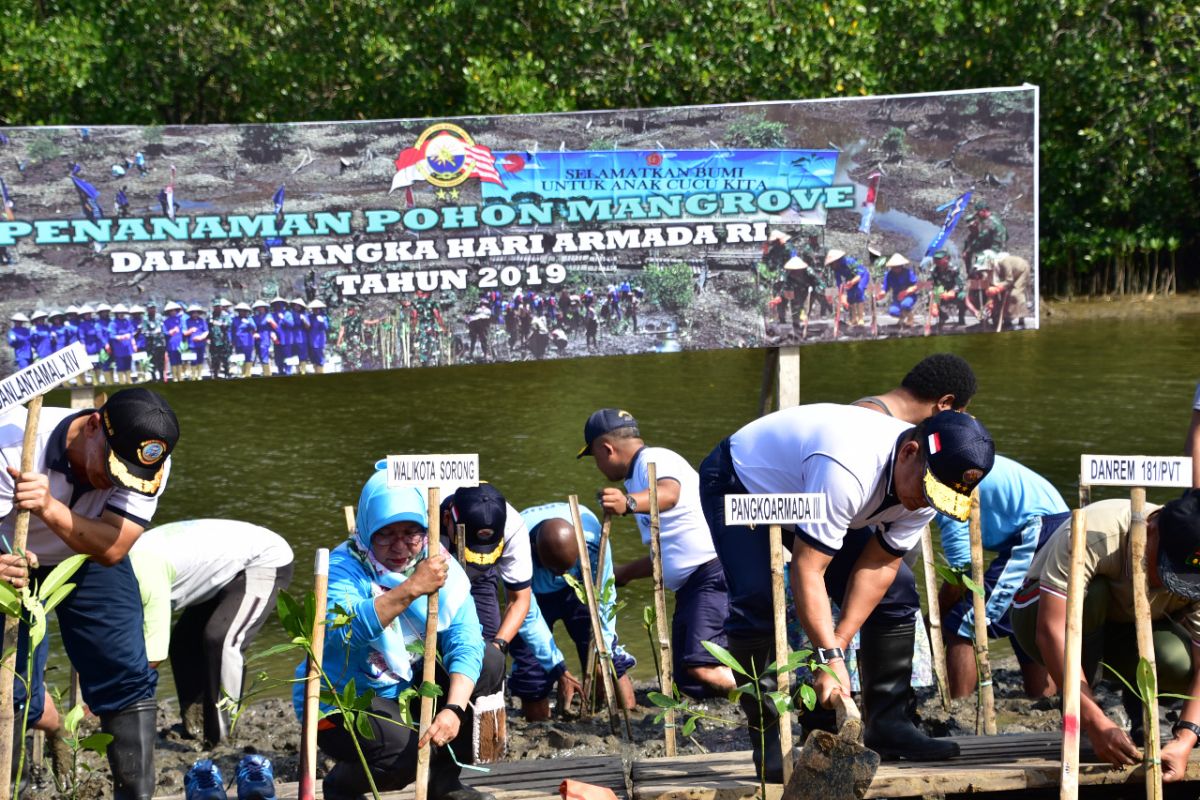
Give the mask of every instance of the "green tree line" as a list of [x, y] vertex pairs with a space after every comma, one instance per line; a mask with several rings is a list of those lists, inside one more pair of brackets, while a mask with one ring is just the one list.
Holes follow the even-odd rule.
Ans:
[[1191, 68], [1200, 49], [1200, 8], [1177, 0], [1139, 4], [1124, 0], [928, 0], [924, 3], [778, 0], [511, 0], [501, 3], [455, 0], [261, 0], [181, 0], [171, 3], [118, 0], [17, 0], [0, 19], [0, 124], [157, 124], [390, 118], [641, 107], [935, 91], [1028, 83], [1041, 85], [1040, 244], [1043, 289], [1055, 295], [1165, 291], [1197, 282], [1197, 225], [1200, 213], [1200, 85]]

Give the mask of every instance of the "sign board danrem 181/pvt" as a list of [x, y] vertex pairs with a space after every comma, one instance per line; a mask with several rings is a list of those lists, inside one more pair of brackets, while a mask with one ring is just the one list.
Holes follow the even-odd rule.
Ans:
[[725, 495], [725, 522], [730, 525], [791, 525], [811, 523], [822, 523], [826, 522], [825, 495], [821, 493], [796, 493], [792, 494], [749, 494]]
[[1192, 479], [1192, 458], [1179, 456], [1085, 455], [1081, 456], [1080, 484], [1088, 486], [1169, 487], [1190, 487]]

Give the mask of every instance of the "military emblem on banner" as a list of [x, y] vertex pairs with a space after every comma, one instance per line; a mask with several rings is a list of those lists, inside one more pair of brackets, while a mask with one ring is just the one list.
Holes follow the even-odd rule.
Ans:
[[396, 171], [389, 193], [404, 187], [409, 205], [413, 203], [412, 186], [419, 180], [443, 189], [453, 188], [473, 177], [481, 181], [504, 185], [496, 168], [495, 158], [489, 148], [479, 144], [462, 128], [451, 123], [438, 123], [427, 128], [421, 133], [413, 147], [404, 149], [395, 160]]

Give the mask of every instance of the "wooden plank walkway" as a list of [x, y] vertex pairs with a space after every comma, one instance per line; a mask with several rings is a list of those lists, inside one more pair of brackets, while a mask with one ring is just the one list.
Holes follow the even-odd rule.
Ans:
[[[866, 797], [879, 798], [1015, 791], [1058, 786], [1061, 735], [1055, 732], [984, 737], [956, 737], [963, 754], [948, 762], [889, 762], [882, 764]], [[660, 758], [635, 760], [632, 766], [633, 800], [748, 800], [759, 794], [749, 751], [680, 757], [673, 759]], [[1080, 785], [1144, 783], [1142, 767], [1118, 770], [1096, 762], [1094, 755], [1086, 747], [1081, 755]], [[1188, 780], [1200, 780], [1200, 751], [1196, 751], [1189, 764]], [[769, 784], [766, 800], [778, 800], [782, 793], [782, 786]]]
[[[620, 800], [628, 800], [626, 785], [626, 772], [620, 756], [594, 756], [556, 759], [536, 759], [506, 762], [489, 766], [490, 772], [485, 774], [463, 769], [463, 782], [492, 793], [500, 800], [547, 800], [560, 797], [559, 786], [564, 779], [570, 778], [612, 789]], [[276, 785], [277, 797], [281, 800], [297, 800], [297, 783], [282, 783]], [[415, 795], [410, 787], [402, 791], [381, 793], [388, 800], [410, 800]], [[185, 800], [182, 794], [157, 796], [157, 800]], [[318, 779], [318, 798], [320, 793]]]

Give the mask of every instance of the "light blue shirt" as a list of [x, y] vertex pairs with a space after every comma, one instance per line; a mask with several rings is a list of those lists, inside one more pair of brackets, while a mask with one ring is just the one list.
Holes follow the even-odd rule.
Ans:
[[[989, 621], [998, 620], [1008, 608], [1015, 592], [1023, 581], [1035, 554], [1041, 534], [1043, 517], [1068, 512], [1069, 508], [1059, 493], [1047, 479], [1016, 461], [997, 454], [993, 467], [979, 484], [980, 519], [983, 549], [1010, 555], [987, 601], [986, 612]], [[961, 569], [970, 565], [969, 523], [938, 514], [937, 519], [940, 530], [943, 551], [951, 567]], [[968, 610], [958, 634], [969, 639], [974, 639], [973, 611]]]
[[[552, 632], [541, 612], [537, 600], [538, 596], [563, 591], [573, 591], [563, 577], [554, 574], [539, 563], [536, 552], [536, 547], [532, 547], [533, 575], [530, 608], [518, 632], [544, 670], [552, 675], [559, 673], [566, 660], [555, 643]], [[532, 539], [537, 525], [548, 519], [557, 518], [572, 521], [569, 503], [558, 502], [525, 509], [520, 512]], [[601, 523], [591, 509], [581, 506], [580, 514], [594, 576], [598, 565]], [[617, 642], [614, 607], [617, 595], [615, 589], [609, 602], [600, 604], [601, 626], [604, 638], [613, 652], [624, 652]], [[611, 546], [606, 551], [604, 570], [594, 584], [598, 596], [613, 577], [613, 568]], [[578, 562], [568, 573], [578, 580], [583, 580], [581, 567]]]

